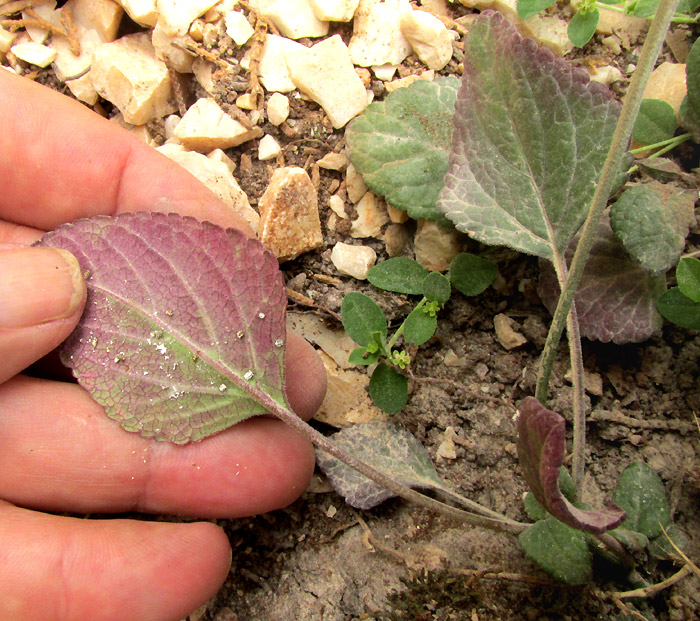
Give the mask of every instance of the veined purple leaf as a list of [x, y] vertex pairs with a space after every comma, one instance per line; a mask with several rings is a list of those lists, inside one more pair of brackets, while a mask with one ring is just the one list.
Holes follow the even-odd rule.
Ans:
[[[656, 307], [656, 301], [666, 288], [665, 276], [650, 273], [631, 258], [614, 235], [607, 221], [601, 221], [596, 239], [585, 267], [583, 276], [575, 296], [576, 308], [581, 335], [589, 339], [618, 344], [643, 341], [651, 337], [653, 333], [661, 328], [663, 320]], [[541, 266], [538, 292], [548, 310], [553, 313], [561, 291], [552, 264], [543, 261]], [[568, 262], [573, 255], [574, 247], [573, 242], [565, 255]]]
[[437, 206], [455, 225], [457, 229], [487, 244], [509, 246], [523, 252], [550, 259], [558, 252], [562, 253], [583, 222], [615, 128], [620, 106], [607, 87], [589, 81], [587, 74], [520, 35], [512, 24], [499, 13], [484, 11], [474, 22], [464, 42], [464, 74], [455, 106], [453, 138], [448, 170]]
[[534, 397], [526, 397], [519, 408], [518, 423], [518, 439], [517, 446], [519, 459], [526, 480], [535, 498], [550, 514], [563, 523], [573, 528], [596, 534], [615, 528], [623, 522], [626, 516], [625, 512], [613, 505], [604, 511], [586, 511], [577, 508], [566, 499], [559, 486], [559, 469], [563, 464], [565, 452], [565, 420], [558, 414], [545, 408]]
[[271, 399], [287, 408], [284, 391], [285, 291], [277, 260], [259, 242], [237, 231], [175, 214], [133, 213], [113, 217], [99, 216], [59, 227], [44, 236], [39, 244], [67, 249], [78, 258], [87, 280], [88, 300], [80, 323], [61, 348], [61, 357], [82, 385], [124, 429], [146, 436], [181, 444], [207, 437], [251, 416], [266, 412], [260, 402]]

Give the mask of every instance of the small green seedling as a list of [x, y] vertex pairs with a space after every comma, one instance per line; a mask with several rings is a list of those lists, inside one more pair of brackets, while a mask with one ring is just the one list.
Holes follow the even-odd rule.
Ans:
[[341, 307], [342, 322], [348, 335], [360, 346], [350, 354], [349, 362], [360, 365], [377, 365], [372, 372], [369, 387], [370, 396], [376, 405], [384, 411], [391, 414], [397, 413], [405, 406], [408, 396], [408, 380], [402, 373], [412, 361], [405, 348], [395, 347], [402, 336], [405, 346], [416, 347], [427, 342], [434, 334], [437, 327], [437, 314], [451, 297], [451, 284], [462, 293], [469, 296], [478, 295], [490, 285], [497, 273], [497, 268], [492, 262], [472, 254], [462, 253], [455, 257], [446, 276], [438, 272], [431, 272], [412, 259], [405, 257], [392, 258], [373, 267], [368, 274], [368, 280], [379, 289], [403, 294], [423, 296], [420, 301], [388, 340], [388, 322], [382, 310], [370, 297], [358, 292], [346, 294]]
[[[608, 10], [648, 19], [653, 18], [660, 0], [581, 0], [573, 3], [577, 11], [570, 20], [567, 32], [570, 41], [577, 47], [582, 47], [588, 43], [595, 33], [601, 15], [600, 10]], [[556, 0], [517, 0], [517, 12], [520, 18], [525, 20], [556, 4]], [[698, 16], [694, 14], [700, 6], [700, 0], [681, 0], [678, 5], [672, 21], [676, 23], [697, 23]]]
[[687, 257], [681, 259], [676, 270], [677, 287], [673, 287], [660, 296], [657, 302], [658, 309], [664, 318], [684, 328], [700, 330], [700, 259]]

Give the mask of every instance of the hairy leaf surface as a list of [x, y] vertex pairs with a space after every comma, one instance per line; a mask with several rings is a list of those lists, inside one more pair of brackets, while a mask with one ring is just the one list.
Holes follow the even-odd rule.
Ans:
[[700, 143], [700, 38], [697, 38], [693, 44], [687, 58], [686, 63], [687, 99], [686, 111], [683, 120], [684, 124], [688, 130], [692, 132], [695, 141]]
[[[651, 274], [630, 258], [616, 239], [607, 222], [601, 224], [575, 298], [576, 307], [581, 335], [589, 339], [620, 344], [647, 340], [663, 324], [662, 319], [656, 307], [656, 300], [664, 292], [666, 285], [664, 276]], [[542, 262], [538, 291], [543, 302], [550, 312], [554, 312], [559, 296], [559, 287], [552, 264]], [[569, 259], [573, 254], [573, 247], [566, 253]]]
[[596, 534], [615, 528], [625, 519], [625, 513], [616, 507], [611, 507], [604, 511], [588, 511], [577, 508], [562, 494], [559, 483], [559, 469], [563, 464], [565, 453], [565, 420], [558, 414], [545, 408], [534, 397], [526, 397], [519, 408], [517, 449], [520, 463], [526, 480], [536, 500], [556, 519], [573, 528]]
[[614, 495], [615, 502], [627, 512], [627, 518], [624, 523], [625, 528], [642, 533], [651, 539], [662, 534], [661, 526], [666, 527], [670, 524], [670, 510], [668, 500], [661, 480], [656, 472], [648, 464], [641, 462], [636, 462], [627, 466], [620, 476]]
[[651, 182], [634, 186], [624, 191], [617, 201], [610, 207], [610, 221], [616, 236], [622, 243], [631, 256], [645, 269], [652, 272], [665, 272], [677, 264], [683, 251], [690, 225], [694, 223], [694, 192], [684, 192], [675, 187], [657, 182]]
[[80, 323], [62, 347], [61, 358], [78, 380], [125, 430], [180, 444], [204, 438], [249, 417], [266, 411], [259, 401], [265, 394], [284, 406], [285, 291], [277, 260], [257, 241], [236, 230], [226, 229], [175, 214], [134, 213], [112, 217], [100, 216], [65, 225], [45, 235], [40, 244], [67, 249], [77, 257], [87, 278], [88, 300]]
[[464, 75], [455, 108], [455, 125], [449, 167], [437, 206], [460, 230], [487, 244], [509, 246], [523, 252], [551, 259], [557, 251], [562, 253], [583, 222], [612, 137], [620, 106], [606, 87], [590, 81], [585, 73], [519, 35], [514, 26], [498, 13], [486, 11], [475, 20], [465, 40]]
[[430, 81], [419, 81], [390, 93], [383, 101], [371, 103], [363, 113], [349, 124], [345, 134], [350, 159], [368, 187], [374, 192], [385, 197], [388, 203], [408, 212], [411, 217], [446, 222], [444, 216], [434, 208], [447, 169], [452, 133], [452, 119], [459, 80], [453, 77], [445, 77]]
[[[358, 424], [335, 433], [331, 437], [336, 444], [378, 470], [382, 471], [403, 484], [413, 488], [442, 488], [441, 482], [426, 450], [412, 434], [392, 423], [385, 421], [375, 421]], [[323, 451], [317, 450], [317, 463], [335, 489], [351, 506], [361, 509], [369, 509], [394, 496], [393, 492], [387, 490]]]

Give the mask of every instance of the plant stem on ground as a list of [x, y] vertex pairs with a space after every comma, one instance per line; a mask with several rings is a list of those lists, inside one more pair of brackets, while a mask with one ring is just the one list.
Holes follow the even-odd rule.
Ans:
[[[619, 173], [619, 164], [628, 144], [643, 97], [644, 89], [657, 59], [678, 0], [661, 0], [653, 19], [625, 98], [604, 166], [597, 185], [566, 280], [561, 283], [561, 292], [543, 351], [538, 372], [535, 396], [542, 404], [546, 404], [550, 378], [557, 347], [574, 302], [575, 293], [580, 283], [585, 265], [596, 237], [598, 226]], [[574, 481], [578, 489], [582, 483], [585, 442], [574, 446], [574, 463], [578, 465], [579, 473], [574, 469]], [[575, 433], [580, 439], [584, 433], [585, 417], [575, 416]], [[572, 372], [576, 375], [577, 369], [572, 366]]]

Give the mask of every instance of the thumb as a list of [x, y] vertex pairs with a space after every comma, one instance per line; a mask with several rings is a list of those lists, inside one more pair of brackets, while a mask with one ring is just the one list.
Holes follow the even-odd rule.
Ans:
[[12, 246], [0, 244], [0, 383], [4, 382], [58, 346], [74, 329], [81, 315], [86, 295], [86, 289], [79, 265], [74, 256], [67, 251], [56, 249]]

